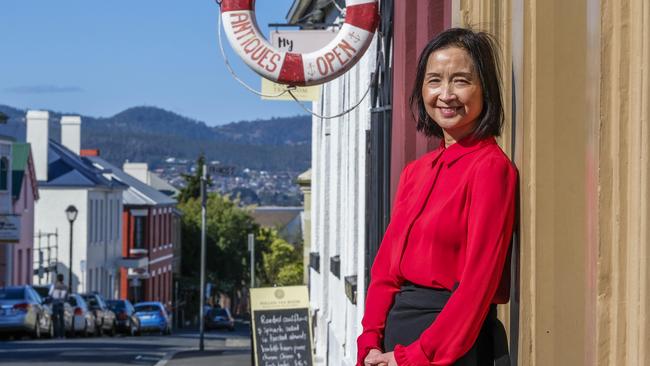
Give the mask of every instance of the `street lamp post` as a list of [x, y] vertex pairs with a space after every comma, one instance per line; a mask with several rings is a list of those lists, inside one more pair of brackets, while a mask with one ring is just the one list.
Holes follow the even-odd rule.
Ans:
[[69, 293], [72, 293], [72, 274], [73, 242], [73, 224], [77, 217], [78, 212], [77, 208], [73, 205], [69, 205], [65, 211], [68, 220], [70, 224], [70, 229], [69, 252], [69, 268], [68, 285], [68, 289]]
[[200, 331], [199, 350], [204, 351], [205, 313], [205, 278], [206, 244], [206, 224], [207, 202], [207, 170], [205, 165], [203, 165], [201, 180], [201, 204], [202, 208], [201, 215], [201, 239], [200, 272], [200, 323], [199, 321]]

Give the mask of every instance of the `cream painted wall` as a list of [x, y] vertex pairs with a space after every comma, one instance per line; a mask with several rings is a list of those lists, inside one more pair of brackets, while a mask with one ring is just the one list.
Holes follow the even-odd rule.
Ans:
[[[498, 35], [504, 49], [504, 68], [512, 66], [514, 85], [506, 88], [506, 97], [515, 96], [510, 118], [515, 121], [515, 139], [500, 141], [508, 150], [512, 141], [517, 144], [513, 156], [519, 168], [521, 181], [521, 252], [519, 292], [520, 320], [517, 328], [519, 365], [650, 365], [650, 328], [647, 324], [650, 311], [650, 273], [648, 269], [650, 200], [649, 164], [650, 123], [650, 46], [650, 6], [645, 0], [525, 0], [497, 1], [461, 0], [460, 17], [463, 25], [480, 25]], [[506, 309], [500, 313], [507, 319], [512, 315]]]

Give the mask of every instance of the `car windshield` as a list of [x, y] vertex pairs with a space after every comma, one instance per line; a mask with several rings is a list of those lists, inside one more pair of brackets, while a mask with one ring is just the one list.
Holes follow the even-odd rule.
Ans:
[[13, 300], [24, 299], [25, 297], [25, 289], [23, 288], [8, 288], [4, 289], [0, 289], [0, 300]]
[[123, 301], [115, 300], [111, 300], [107, 301], [107, 303], [108, 307], [112, 310], [124, 310], [125, 308], [125, 304]]
[[135, 311], [138, 312], [157, 312], [161, 311], [160, 307], [156, 305], [142, 304], [144, 305], [136, 305], [135, 307]]
[[91, 295], [87, 295], [89, 296], [83, 296], [87, 303], [89, 307], [97, 307], [99, 306], [97, 301], [95, 297]]
[[49, 295], [49, 287], [43, 286], [39, 286], [37, 287], [33, 287], [36, 292], [43, 298], [48, 297]]
[[69, 297], [68, 299], [68, 303], [72, 306], [77, 306], [77, 302], [75, 297]]
[[214, 316], [228, 317], [228, 313], [223, 309], [215, 309], [213, 315], [214, 313]]

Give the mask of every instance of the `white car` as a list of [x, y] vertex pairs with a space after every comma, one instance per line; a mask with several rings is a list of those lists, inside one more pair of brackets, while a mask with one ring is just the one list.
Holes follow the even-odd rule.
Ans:
[[96, 334], [96, 320], [94, 314], [90, 311], [86, 302], [79, 294], [73, 294], [68, 297], [66, 302], [70, 305], [73, 311], [73, 316], [71, 336], [77, 335], [90, 336]]
[[27, 333], [34, 338], [40, 338], [43, 333], [51, 335], [53, 331], [49, 309], [44, 306], [42, 300], [36, 291], [30, 286], [21, 286], [19, 287], [6, 287], [0, 288], [0, 333], [17, 336], [23, 333]]

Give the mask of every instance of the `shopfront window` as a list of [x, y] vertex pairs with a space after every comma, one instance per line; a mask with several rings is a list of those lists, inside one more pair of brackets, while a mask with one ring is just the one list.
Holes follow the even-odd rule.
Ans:
[[145, 217], [135, 217], [134, 230], [134, 249], [145, 249]]
[[2, 157], [1, 159], [0, 157], [0, 191], [5, 191], [8, 189], [9, 169], [9, 162], [7, 158], [6, 157]]

